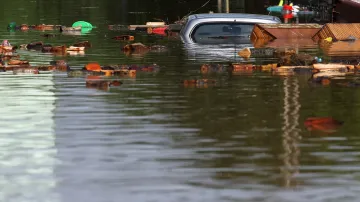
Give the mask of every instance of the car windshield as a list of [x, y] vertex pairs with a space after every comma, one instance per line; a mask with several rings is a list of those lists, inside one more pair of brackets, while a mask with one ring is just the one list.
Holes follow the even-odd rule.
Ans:
[[244, 23], [229, 23], [220, 22], [216, 23], [206, 23], [198, 25], [194, 30], [191, 35], [194, 42], [199, 43], [234, 43], [249, 42], [251, 33], [254, 26], [254, 24]]

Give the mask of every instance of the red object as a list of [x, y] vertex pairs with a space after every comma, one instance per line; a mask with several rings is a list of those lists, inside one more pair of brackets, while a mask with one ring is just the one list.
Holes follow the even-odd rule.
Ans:
[[156, 28], [153, 28], [152, 31], [153, 34], [161, 35], [166, 36], [166, 32], [164, 31], [168, 28], [166, 27], [160, 27]]
[[283, 12], [283, 18], [285, 19], [289, 19], [293, 18], [292, 10], [292, 6], [285, 4], [284, 6], [283, 4], [283, 9], [282, 14]]
[[86, 70], [91, 71], [100, 71], [101, 70], [101, 66], [97, 63], [88, 63], [85, 67]]
[[343, 126], [343, 122], [341, 121], [336, 120], [331, 117], [311, 117], [307, 119], [306, 119], [304, 123], [305, 127], [310, 131], [316, 130], [328, 133], [332, 133], [336, 131], [342, 124]]
[[290, 19], [294, 17], [293, 14], [286, 14], [282, 16], [284, 17], [282, 18], [286, 19]]
[[109, 84], [112, 86], [119, 86], [123, 83], [120, 81], [115, 81], [117, 80], [113, 81]]
[[284, 5], [283, 6], [283, 10], [286, 11], [290, 11], [291, 13], [292, 9], [292, 6], [286, 4]]

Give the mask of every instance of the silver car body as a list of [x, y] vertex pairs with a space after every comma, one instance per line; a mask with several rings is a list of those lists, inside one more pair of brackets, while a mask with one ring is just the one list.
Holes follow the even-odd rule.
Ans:
[[[248, 24], [278, 23], [281, 23], [281, 20], [277, 17], [265, 15], [251, 14], [237, 14], [233, 13], [229, 14], [219, 13], [214, 13], [212, 14], [198, 14], [190, 15], [187, 21], [180, 32], [181, 39], [184, 43], [184, 47], [186, 55], [186, 58], [188, 61], [201, 63], [206, 62], [219, 62], [221, 61], [226, 62], [230, 61], [239, 62], [245, 60], [240, 57], [237, 54], [238, 51], [246, 47], [252, 48], [253, 46], [250, 38], [238, 40], [237, 39], [233, 40], [233, 39], [226, 41], [217, 39], [210, 43], [198, 43], [193, 40], [191, 36], [193, 31], [200, 25], [207, 23], [234, 23], [234, 21], [241, 23]], [[253, 61], [255, 59], [251, 58], [249, 62]]]
[[278, 17], [267, 15], [254, 14], [234, 13], [211, 13], [207, 14], [195, 14], [189, 16], [186, 23], [182, 28], [180, 32], [180, 37], [184, 43], [195, 43], [191, 36], [194, 30], [200, 25], [207, 23], [214, 23], [218, 22], [221, 23], [225, 22], [232, 23], [236, 22], [237, 23], [258, 24], [275, 23], [281, 23], [281, 21]]

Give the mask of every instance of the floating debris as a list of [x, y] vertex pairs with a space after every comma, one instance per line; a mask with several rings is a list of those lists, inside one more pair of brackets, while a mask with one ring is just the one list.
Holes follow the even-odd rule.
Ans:
[[29, 65], [29, 62], [25, 60], [19, 60], [11, 59], [6, 63], [9, 65], [26, 65], [24, 64]]
[[168, 26], [164, 26], [166, 27], [161, 27], [153, 28], [149, 27], [147, 30], [147, 33], [150, 34], [165, 36], [167, 35], [167, 32], [166, 32], [168, 28]]
[[71, 27], [61, 26], [60, 28], [60, 32], [81, 32], [82, 28], [81, 26], [75, 27]]
[[307, 72], [312, 73], [314, 68], [311, 66], [280, 66], [272, 69], [275, 71], [278, 72]]
[[121, 41], [133, 41], [135, 39], [134, 36], [130, 35], [119, 35], [121, 36], [116, 36], [111, 39], [113, 39]]
[[327, 133], [331, 133], [336, 132], [339, 127], [343, 125], [343, 123], [345, 122], [336, 120], [331, 117], [309, 117], [311, 118], [307, 118], [304, 123], [305, 127], [310, 131], [314, 131], [314, 130], [323, 132]]
[[34, 68], [30, 67], [28, 68], [15, 68], [11, 71], [13, 71], [13, 74], [17, 75], [22, 74], [39, 74], [39, 70], [38, 68]]
[[75, 54], [81, 53], [79, 54], [84, 54], [84, 52], [85, 48], [91, 46], [91, 45], [88, 41], [80, 42], [73, 45], [77, 45], [75, 46], [71, 46], [67, 47], [66, 45], [58, 46], [53, 46], [49, 44], [45, 44], [41, 41], [36, 41], [38, 42], [33, 42], [28, 44], [24, 44], [20, 45], [20, 49], [31, 50], [40, 51], [46, 53], [52, 53], [58, 55], [64, 55], [67, 53], [71, 54], [70, 55], [75, 52], [77, 53]]
[[186, 87], [191, 87], [206, 88], [210, 85], [214, 85], [216, 84], [216, 80], [208, 79], [195, 79], [191, 80], [185, 80], [182, 82], [185, 88]]
[[7, 40], [3, 40], [1, 44], [1, 46], [6, 47], [11, 47], [11, 45], [9, 41]]
[[97, 63], [90, 63], [86, 65], [85, 66], [83, 70], [88, 71], [99, 72], [104, 73], [105, 76], [126, 76], [135, 77], [136, 75], [136, 70], [132, 69], [131, 70], [129, 66], [118, 66], [120, 67], [112, 66], [101, 66]]
[[127, 25], [108, 25], [108, 29], [110, 30], [123, 31], [128, 31], [129, 30], [129, 26]]
[[84, 51], [85, 49], [85, 47], [81, 47], [71, 46], [67, 48], [66, 47], [66, 51]]
[[311, 84], [327, 86], [331, 84], [333, 80], [336, 81], [345, 79], [345, 77], [350, 73], [345, 72], [329, 71], [320, 71], [320, 72], [313, 74], [309, 80], [309, 81]]
[[92, 24], [86, 21], [77, 21], [73, 23], [72, 26], [73, 28], [78, 29], [79, 26], [81, 28], [81, 32], [83, 32], [83, 33], [91, 31], [94, 27]]
[[101, 68], [100, 64], [96, 63], [89, 63], [85, 65], [84, 69], [88, 71], [100, 71], [101, 69]]
[[20, 27], [20, 30], [23, 31], [28, 31], [30, 29], [28, 25], [24, 24], [23, 23]]
[[58, 36], [55, 34], [43, 34], [39, 36], [41, 36], [47, 38], [52, 38]]
[[319, 63], [320, 64], [313, 64], [314, 69], [316, 69], [320, 71], [330, 71], [328, 70], [335, 71], [345, 71], [354, 70], [355, 67], [353, 65], [337, 64], [331, 63], [327, 64], [323, 64]]
[[250, 58], [251, 54], [251, 52], [250, 48], [247, 47], [238, 52], [238, 55], [243, 58], [246, 59]]
[[85, 55], [85, 51], [67, 51], [67, 54], [71, 56], [81, 56]]
[[45, 44], [41, 41], [35, 41], [37, 42], [32, 42], [28, 44], [24, 44], [20, 45], [21, 50], [22, 49], [33, 50], [38, 50], [38, 51], [42, 50], [42, 48], [44, 45]]
[[325, 54], [325, 55], [333, 57], [335, 56], [339, 57], [348, 57], [352, 56], [356, 57], [360, 55], [360, 42], [359, 40], [353, 41], [349, 40], [351, 41], [338, 41], [331, 43], [324, 43], [320, 42], [320, 47], [323, 51]]
[[51, 65], [55, 67], [55, 70], [60, 71], [64, 71], [62, 72], [69, 71], [70, 69], [70, 68], [68, 64], [65, 60], [59, 60], [55, 61], [51, 61], [50, 64]]
[[272, 24], [268, 23], [270, 24], [257, 24], [255, 25], [251, 34], [251, 38], [252, 40], [259, 39], [264, 39], [267, 41], [269, 41], [277, 39], [297, 38], [298, 39], [303, 38], [307, 38], [311, 39], [317, 32], [319, 32], [322, 27], [322, 25], [316, 24], [305, 24], [307, 23], [296, 24], [288, 23], [290, 24], [284, 23], [278, 23]]
[[111, 68], [115, 70], [136, 70], [138, 72], [157, 72], [161, 69], [160, 68], [157, 64], [143, 65], [139, 65], [133, 64], [129, 65], [113, 64], [109, 64], [111, 65], [107, 65], [104, 67], [102, 68], [108, 67], [106, 68]]
[[284, 51], [285, 52], [279, 51], [275, 54], [280, 58], [279, 62], [280, 66], [308, 66], [318, 62], [315, 58], [314, 56], [308, 54], [300, 53], [300, 54], [295, 52], [295, 50], [291, 49], [290, 50]]
[[108, 91], [111, 87], [117, 87], [123, 84], [122, 83], [122, 82], [118, 80], [108, 80], [103, 78], [99, 76], [87, 76], [86, 79], [86, 87], [88, 88], [92, 88], [100, 90]]
[[27, 68], [31, 67], [30, 64], [22, 64], [18, 65], [7, 65], [0, 67], [4, 70], [7, 71], [11, 71], [16, 68]]
[[38, 25], [32, 26], [34, 30], [45, 31], [51, 31], [57, 28], [57, 26], [55, 25], [51, 25], [42, 24]]
[[351, 40], [352, 39], [360, 38], [360, 32], [358, 31], [360, 28], [360, 23], [326, 23], [312, 38], [316, 41], [320, 41], [321, 39], [325, 39], [331, 37], [333, 42], [334, 41], [344, 41], [349, 40], [349, 36]]
[[202, 74], [215, 73], [222, 73], [226, 71], [227, 69], [224, 65], [218, 64], [203, 64], [200, 68], [200, 70]]
[[309, 82], [313, 84], [317, 84], [320, 85], [318, 84], [325, 86], [330, 85], [331, 81], [329, 77], [325, 76], [319, 76], [317, 77], [313, 77], [309, 79]]
[[278, 65], [277, 63], [273, 63], [273, 64], [262, 65], [260, 66], [261, 70], [262, 71], [267, 72], [271, 72], [274, 68], [275, 70]]
[[79, 70], [70, 70], [67, 73], [69, 78], [70, 77], [84, 77], [89, 75], [98, 76], [105, 76], [105, 73], [104, 72], [96, 71]]
[[8, 55], [1, 55], [1, 60], [4, 61], [12, 59], [19, 59], [20, 57], [20, 55], [10, 55], [6, 54]]
[[122, 49], [125, 53], [130, 53], [128, 54], [135, 53], [145, 53], [149, 51], [150, 49], [149, 47], [141, 43], [132, 43], [134, 44], [129, 44], [124, 46]]
[[67, 50], [66, 45], [61, 45], [63, 46], [53, 46], [51, 47], [47, 46], [46, 50], [45, 47], [42, 49], [42, 52], [48, 52], [62, 54], [62, 55], [66, 53]]
[[152, 28], [167, 27], [167, 25], [165, 25], [165, 22], [147, 22], [146, 25], [129, 25], [128, 28], [130, 30], [142, 31], [146, 31], [150, 28]]
[[233, 63], [229, 66], [228, 70], [232, 75], [241, 74], [239, 75], [248, 74], [252, 74], [253, 72], [256, 68], [254, 65], [250, 64]]
[[83, 47], [88, 48], [92, 47], [91, 43], [88, 41], [82, 41], [80, 42], [76, 42], [78, 43], [73, 44], [73, 46], [78, 47]]
[[150, 51], [155, 52], [160, 52], [167, 51], [167, 47], [166, 46], [158, 45], [147, 46], [141, 43], [132, 43], [134, 44], [129, 44], [124, 46], [122, 49], [122, 50], [125, 54], [129, 56], [129, 55], [134, 54], [145, 54]]
[[30, 30], [45, 31], [50, 31], [58, 28], [61, 25], [45, 25], [47, 24], [32, 25], [22, 24], [18, 26], [15, 22], [12, 22], [8, 24], [7, 29], [9, 30], [13, 30], [13, 31], [17, 30], [26, 31]]

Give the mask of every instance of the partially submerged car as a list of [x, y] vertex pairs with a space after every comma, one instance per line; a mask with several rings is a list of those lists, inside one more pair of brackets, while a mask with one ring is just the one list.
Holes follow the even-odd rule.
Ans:
[[[190, 15], [180, 32], [180, 36], [184, 44], [188, 60], [200, 62], [207, 62], [232, 61], [239, 62], [243, 59], [236, 54], [244, 48], [249, 47], [249, 48], [253, 47], [250, 37], [255, 24], [274, 23], [281, 23], [281, 20], [277, 17], [266, 15], [251, 14], [221, 13], [212, 13], [208, 14], [198, 14]], [[261, 53], [260, 57], [271, 57], [271, 53], [267, 56]], [[252, 57], [256, 55], [253, 53]], [[254, 59], [251, 57], [250, 61]]]
[[180, 32], [181, 39], [185, 43], [212, 44], [235, 43], [248, 43], [254, 26], [256, 24], [277, 23], [281, 23], [281, 21], [278, 17], [266, 15], [255, 14], [233, 13], [210, 13], [208, 14], [198, 14], [190, 15], [187, 20], [185, 24], [182, 28]]

